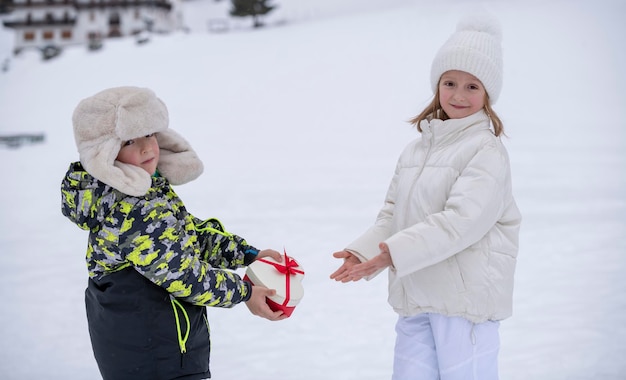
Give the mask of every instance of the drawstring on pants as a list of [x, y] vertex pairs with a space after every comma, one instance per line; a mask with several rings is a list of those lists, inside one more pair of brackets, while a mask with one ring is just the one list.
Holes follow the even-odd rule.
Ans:
[[[170, 298], [174, 313], [176, 324], [178, 341], [181, 353], [185, 354], [186, 350], [186, 343], [188, 339], [190, 331], [190, 323], [188, 315], [186, 311], [179, 301], [174, 298]], [[186, 331], [184, 337], [182, 333], [181, 328], [179, 316], [177, 308], [181, 310], [186, 322]]]

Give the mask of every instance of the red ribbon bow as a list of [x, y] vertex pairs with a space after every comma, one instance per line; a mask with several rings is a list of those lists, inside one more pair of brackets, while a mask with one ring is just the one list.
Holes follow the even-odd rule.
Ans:
[[296, 269], [299, 265], [296, 261], [287, 255], [284, 249], [284, 263], [277, 263], [261, 259], [256, 260], [274, 266], [281, 274], [285, 274], [286, 284], [286, 296], [282, 306], [286, 306], [290, 299], [290, 277], [297, 274], [303, 274], [304, 276], [304, 271]]

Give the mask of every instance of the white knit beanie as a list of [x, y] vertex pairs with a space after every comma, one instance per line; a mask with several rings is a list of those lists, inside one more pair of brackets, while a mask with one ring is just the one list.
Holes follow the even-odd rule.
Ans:
[[491, 105], [496, 102], [501, 92], [503, 79], [503, 61], [501, 44], [502, 36], [502, 30], [498, 20], [486, 14], [466, 16], [458, 22], [456, 31], [439, 50], [433, 62], [431, 70], [431, 83], [433, 92], [436, 92], [441, 75], [450, 70], [458, 70], [472, 74], [482, 82], [490, 99]]
[[202, 163], [187, 141], [168, 127], [169, 121], [168, 111], [164, 103], [149, 89], [134, 87], [117, 87], [102, 91], [81, 101], [74, 111], [72, 120], [76, 145], [80, 156], [80, 161], [87, 172], [102, 182], [128, 195], [137, 196], [145, 195], [151, 186], [151, 174], [139, 167], [123, 163], [116, 160], [123, 143], [129, 140], [155, 133], [160, 149], [160, 156], [158, 166], [159, 173], [175, 185], [186, 183], [198, 177], [203, 171]]

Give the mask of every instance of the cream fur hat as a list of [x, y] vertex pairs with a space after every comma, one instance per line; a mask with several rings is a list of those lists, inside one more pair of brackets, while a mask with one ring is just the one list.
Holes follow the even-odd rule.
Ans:
[[503, 57], [501, 45], [502, 35], [501, 27], [496, 19], [486, 14], [467, 16], [458, 22], [456, 31], [439, 50], [432, 64], [431, 73], [431, 83], [433, 92], [436, 92], [441, 75], [450, 70], [458, 70], [472, 74], [482, 82], [489, 96], [491, 105], [496, 102], [501, 92], [503, 79]]
[[186, 183], [197, 178], [203, 172], [203, 165], [187, 141], [168, 127], [169, 121], [168, 111], [164, 103], [149, 89], [134, 87], [117, 87], [102, 91], [81, 101], [76, 108], [72, 118], [75, 139], [82, 165], [89, 174], [108, 185], [128, 195], [137, 196], [145, 195], [151, 186], [151, 174], [139, 167], [119, 162], [116, 158], [124, 141], [156, 133], [160, 151], [158, 166], [159, 173], [175, 185]]

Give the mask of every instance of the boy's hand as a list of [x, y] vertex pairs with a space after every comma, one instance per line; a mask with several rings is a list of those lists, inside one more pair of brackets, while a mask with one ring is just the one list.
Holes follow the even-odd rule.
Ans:
[[283, 257], [281, 253], [277, 251], [270, 249], [265, 249], [267, 250], [262, 250], [258, 252], [257, 257], [258, 258], [270, 257], [275, 260], [279, 262], [283, 262]]
[[357, 276], [351, 275], [351, 269], [356, 265], [360, 264], [360, 260], [350, 252], [343, 250], [332, 254], [336, 258], [344, 259], [343, 263], [335, 272], [330, 275], [330, 278], [345, 283], [351, 281], [356, 281], [360, 280], [363, 276]]
[[276, 292], [275, 290], [253, 285], [251, 289], [252, 293], [250, 299], [246, 301], [246, 305], [252, 314], [273, 321], [281, 320], [288, 317], [281, 311], [272, 311], [266, 303], [266, 297], [273, 296]]

